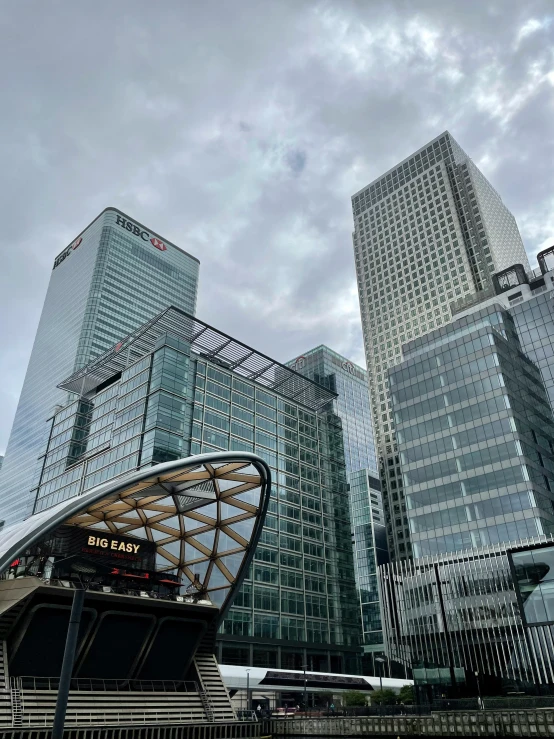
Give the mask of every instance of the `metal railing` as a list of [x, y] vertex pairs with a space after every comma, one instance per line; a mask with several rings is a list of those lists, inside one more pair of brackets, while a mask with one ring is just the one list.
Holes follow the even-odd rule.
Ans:
[[526, 696], [512, 696], [504, 698], [484, 698], [483, 702], [485, 710], [501, 710], [510, 709], [510, 710], [539, 708], [554, 708], [554, 696], [534, 696], [528, 695]]
[[[99, 692], [174, 692], [199, 693], [199, 687], [197, 683], [192, 681], [143, 680], [80, 678], [71, 678], [70, 690], [74, 691]], [[10, 683], [12, 687], [24, 690], [40, 690], [57, 691], [59, 687], [59, 678], [53, 677], [20, 676], [22, 677], [10, 677]]]
[[[198, 594], [191, 595], [187, 594], [183, 595], [171, 592], [165, 593], [156, 590], [157, 582], [150, 583], [141, 587], [132, 587], [129, 583], [111, 576], [106, 583], [89, 583], [86, 589], [89, 592], [100, 592], [106, 594], [125, 595], [149, 599], [183, 603], [188, 605], [197, 603], [202, 596]], [[66, 578], [53, 577], [53, 578], [46, 577], [39, 572], [39, 561], [23, 568], [17, 575], [10, 571], [0, 574], [0, 581], [16, 579], [28, 576], [38, 577], [47, 585], [59, 586], [68, 589], [74, 589], [76, 584], [72, 579]]]
[[395, 704], [391, 705], [372, 705], [360, 707], [339, 707], [333, 712], [327, 709], [308, 709], [307, 713], [299, 712], [287, 715], [288, 719], [300, 719], [317, 717], [326, 718], [364, 716], [378, 717], [383, 716], [407, 716], [428, 715], [437, 712], [511, 710], [540, 709], [554, 708], [554, 696], [509, 696], [494, 698], [484, 697], [480, 705], [478, 698], [454, 699], [439, 699], [431, 703], [404, 705]]
[[[80, 711], [76, 712], [67, 710], [65, 726], [97, 725], [102, 726], [125, 724], [148, 724], [171, 723], [201, 723], [203, 719], [199, 715], [195, 715], [191, 712], [150, 711], [148, 712], [130, 711], [126, 713], [107, 713], [98, 711], [94, 712]], [[21, 726], [26, 727], [42, 727], [51, 728], [53, 720], [53, 711], [51, 715], [43, 714], [39, 716], [27, 715], [23, 716]]]
[[249, 722], [258, 722], [258, 717], [257, 712], [253, 710], [241, 709], [236, 710], [237, 719], [242, 722], [246, 721]]

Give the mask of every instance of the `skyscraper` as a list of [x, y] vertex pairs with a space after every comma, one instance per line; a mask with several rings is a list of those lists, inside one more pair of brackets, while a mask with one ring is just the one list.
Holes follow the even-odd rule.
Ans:
[[378, 469], [366, 371], [343, 356], [323, 344], [286, 363], [291, 368], [330, 390], [338, 396], [334, 401], [334, 409], [342, 422], [345, 446], [345, 462], [347, 474], [362, 469], [369, 469], [377, 473]]
[[172, 304], [191, 313], [195, 312], [199, 263], [197, 259], [114, 208], [107, 208], [56, 257], [8, 445], [0, 481], [0, 517], [11, 523], [30, 514], [33, 498], [29, 490], [37, 483], [42, 465], [38, 460], [48, 434], [47, 418], [68, 401], [67, 391], [56, 387], [62, 379], [99, 356], [165, 307]]
[[[203, 452], [227, 450], [256, 452], [269, 464], [273, 483], [267, 516], [251, 568], [224, 622], [218, 639], [222, 663], [301, 670], [305, 663], [310, 671], [359, 672], [361, 631], [356, 596], [341, 421], [329, 406], [334, 393], [172, 306], [122, 341], [120, 349], [113, 348], [68, 378], [58, 380], [67, 391], [79, 394], [50, 420], [43, 473], [34, 495], [34, 511], [38, 513], [128, 471]], [[209, 504], [200, 511], [184, 515], [188, 535], [174, 541], [169, 534], [176, 521], [151, 522], [155, 541], [163, 545], [170, 562], [184, 548], [190, 558], [190, 571], [201, 578], [215, 567], [211, 555], [215, 533], [206, 524], [214, 512]], [[248, 490], [239, 495], [244, 514], [233, 512], [218, 541], [227, 580], [221, 580], [223, 571], [211, 576], [222, 585], [236, 574], [235, 552], [251, 531], [252, 493]]]
[[409, 533], [387, 381], [387, 369], [401, 360], [401, 345], [447, 323], [451, 319], [450, 304], [458, 298], [492, 286], [492, 274], [517, 262], [530, 269], [515, 220], [498, 194], [449, 133], [445, 132], [353, 196], [352, 203], [355, 229], [353, 236], [361, 314], [374, 421], [381, 464], [381, 478], [388, 529], [389, 551], [394, 558], [403, 558], [410, 555]]
[[346, 472], [349, 485], [349, 501], [353, 540], [356, 581], [360, 603], [364, 642], [364, 651], [367, 656], [366, 669], [373, 674], [379, 673], [372, 659], [383, 651], [380, 608], [377, 580], [377, 566], [388, 561], [382, 501], [380, 487], [366, 371], [326, 346], [321, 345], [290, 361], [287, 365], [337, 394], [337, 398], [328, 404], [341, 420], [344, 439]]

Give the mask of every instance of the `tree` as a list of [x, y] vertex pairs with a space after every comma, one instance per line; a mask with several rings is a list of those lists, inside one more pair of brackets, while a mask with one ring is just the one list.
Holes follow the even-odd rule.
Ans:
[[366, 695], [359, 691], [349, 690], [344, 692], [342, 696], [343, 700], [345, 706], [350, 707], [360, 707], [366, 705]]
[[381, 690], [374, 690], [371, 694], [371, 703], [374, 704], [391, 705], [396, 703], [397, 696], [395, 692], [391, 689], [385, 689]]
[[398, 699], [400, 703], [406, 704], [410, 704], [414, 703], [414, 690], [413, 685], [404, 685], [400, 690], [398, 695]]

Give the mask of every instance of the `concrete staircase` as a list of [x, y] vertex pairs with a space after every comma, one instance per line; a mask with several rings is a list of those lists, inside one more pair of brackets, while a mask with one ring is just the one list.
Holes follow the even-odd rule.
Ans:
[[[106, 691], [100, 692], [84, 691], [70, 691], [66, 717], [66, 726], [90, 726], [108, 724], [161, 724], [202, 723], [206, 721], [205, 708], [198, 692], [158, 692]], [[24, 708], [19, 725], [24, 728], [31, 727], [52, 727], [57, 697], [57, 690], [44, 690], [23, 688], [19, 693]]]
[[209, 707], [205, 708], [207, 720], [217, 722], [235, 720], [236, 717], [229, 694], [224, 684], [215, 658], [213, 654], [197, 654], [194, 660], [200, 682], [201, 695], [204, 692], [206, 703]]

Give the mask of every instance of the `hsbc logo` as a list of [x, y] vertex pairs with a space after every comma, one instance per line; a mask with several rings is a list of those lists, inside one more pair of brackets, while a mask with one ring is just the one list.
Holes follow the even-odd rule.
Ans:
[[54, 269], [69, 256], [70, 253], [78, 248], [82, 242], [82, 237], [79, 237], [73, 241], [56, 259], [54, 263], [53, 269]]
[[160, 250], [160, 251], [164, 251], [168, 249], [166, 246], [163, 242], [158, 239], [154, 237], [153, 236], [150, 240], [154, 247]]
[[138, 236], [144, 241], [149, 241], [156, 248], [161, 251], [166, 251], [167, 247], [161, 240], [156, 237], [151, 236], [146, 230], [142, 230], [139, 226], [123, 217], [117, 214], [116, 219], [116, 224], [119, 225], [126, 230], [136, 236]]

